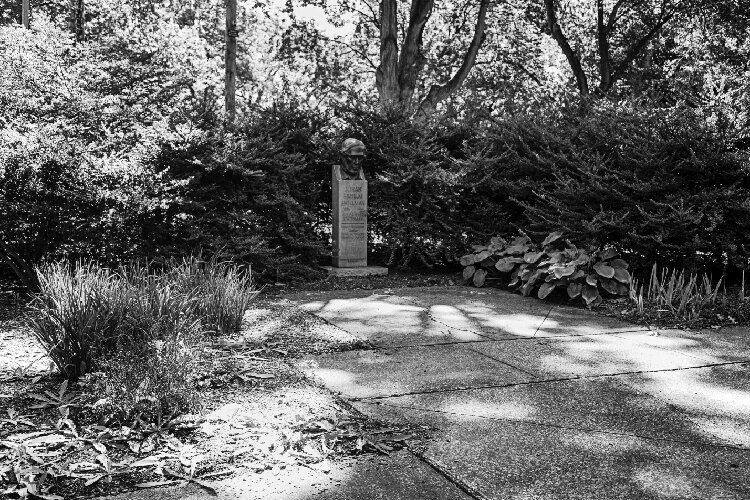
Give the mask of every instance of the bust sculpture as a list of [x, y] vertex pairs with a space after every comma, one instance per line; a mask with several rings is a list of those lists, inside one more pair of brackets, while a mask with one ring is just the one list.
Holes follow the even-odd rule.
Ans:
[[342, 180], [365, 179], [362, 167], [364, 158], [365, 148], [364, 144], [358, 140], [353, 138], [349, 138], [343, 141], [340, 151], [341, 157], [340, 173]]
[[349, 138], [343, 141], [339, 150], [340, 156], [340, 164], [332, 165], [332, 256], [332, 266], [327, 269], [335, 275], [347, 276], [374, 274], [387, 274], [388, 268], [376, 266], [368, 266], [367, 257], [368, 229], [367, 225], [368, 207], [368, 183], [364, 176], [363, 165], [365, 147], [361, 140]]

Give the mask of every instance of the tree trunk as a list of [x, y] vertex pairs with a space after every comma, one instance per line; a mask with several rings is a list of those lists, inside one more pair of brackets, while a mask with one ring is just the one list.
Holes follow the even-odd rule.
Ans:
[[416, 116], [418, 120], [423, 120], [435, 112], [438, 104], [447, 98], [460, 88], [468, 75], [476, 60], [478, 53], [485, 38], [486, 22], [486, 18], [490, 0], [481, 0], [473, 37], [472, 41], [456, 74], [446, 83], [442, 85], [433, 85], [430, 90], [426, 98], [422, 101]]
[[587, 77], [582, 67], [579, 57], [571, 47], [558, 22], [555, 9], [554, 0], [544, 0], [547, 17], [547, 28], [550, 34], [562, 50], [567, 59], [576, 80], [578, 91], [584, 96], [589, 95], [589, 90]]
[[[610, 46], [609, 41], [609, 25], [604, 23], [604, 11], [603, 0], [596, 0], [597, 12], [597, 37], [599, 57], [600, 82], [599, 87], [600, 92], [605, 93], [611, 88], [612, 84], [611, 79], [612, 75], [611, 64]], [[613, 19], [614, 11], [610, 18]]]
[[30, 0], [22, 0], [22, 24], [25, 29], [30, 29]]
[[[422, 52], [424, 29], [431, 16], [435, 0], [411, 0], [409, 22], [400, 54], [398, 44], [398, 20], [397, 16], [398, 4], [397, 0], [380, 0], [380, 61], [376, 71], [376, 86], [382, 108], [386, 111], [393, 111], [403, 114], [410, 114], [413, 109], [412, 101], [427, 59]], [[419, 105], [416, 117], [421, 120], [434, 112], [438, 104], [457, 90], [463, 83], [474, 64], [479, 50], [485, 37], [486, 18], [490, 0], [481, 0], [475, 29], [472, 41], [456, 74], [445, 85], [433, 85], [425, 99]]]
[[376, 87], [378, 91], [381, 106], [387, 110], [397, 106], [399, 101], [400, 91], [398, 75], [398, 46], [397, 41], [398, 31], [397, 12], [398, 6], [396, 0], [381, 0], [380, 7], [380, 63], [376, 71]]
[[76, 42], [82, 42], [85, 38], [85, 13], [84, 6], [85, 8], [84, 0], [76, 0], [76, 5], [74, 23], [74, 34]]
[[225, 49], [225, 111], [228, 124], [234, 121], [236, 114], [235, 93], [237, 73], [236, 68], [237, 38], [238, 34], [236, 26], [237, 4], [237, 0], [226, 0], [226, 29], [225, 40], [226, 44]]
[[399, 60], [398, 70], [400, 91], [399, 96], [400, 105], [405, 109], [409, 109], [417, 83], [420, 74], [427, 60], [422, 52], [424, 28], [432, 12], [435, 0], [412, 0], [408, 30], [404, 42]]

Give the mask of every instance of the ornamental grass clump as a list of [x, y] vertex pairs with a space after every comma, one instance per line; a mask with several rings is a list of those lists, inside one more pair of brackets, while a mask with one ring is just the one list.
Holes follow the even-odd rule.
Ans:
[[31, 302], [32, 313], [27, 320], [29, 326], [61, 373], [74, 379], [95, 367], [96, 362], [115, 350], [122, 335], [129, 331], [129, 319], [132, 315], [132, 305], [136, 298], [133, 289], [112, 271], [90, 262], [72, 266], [67, 263], [51, 263], [37, 269], [40, 286], [40, 291]]
[[[245, 311], [256, 294], [250, 274], [230, 263], [205, 262], [192, 258], [158, 272], [151, 272], [146, 265], [135, 264], [112, 270], [91, 262], [77, 264], [53, 263], [37, 269], [41, 289], [32, 302], [32, 313], [28, 319], [30, 328], [61, 372], [73, 380], [91, 371], [104, 371], [124, 352], [147, 357], [158, 352], [169, 352], [170, 346], [192, 343], [205, 332], [233, 333], [239, 331]], [[167, 349], [148, 350], [156, 343], [166, 345]]]
[[235, 333], [240, 331], [245, 312], [258, 293], [253, 282], [252, 275], [232, 263], [220, 262], [214, 258], [204, 262], [200, 258], [192, 257], [184, 260], [170, 271], [173, 279], [184, 293], [194, 299], [195, 312], [201, 319], [206, 331], [221, 334]]
[[635, 280], [631, 283], [630, 296], [635, 303], [638, 314], [643, 319], [648, 309], [655, 309], [659, 317], [663, 312], [690, 322], [699, 318], [708, 310], [713, 309], [716, 304], [722, 280], [720, 278], [714, 287], [708, 274], [688, 274], [684, 271], [670, 270], [664, 267], [659, 274], [656, 263], [654, 263], [647, 286], [641, 285]]

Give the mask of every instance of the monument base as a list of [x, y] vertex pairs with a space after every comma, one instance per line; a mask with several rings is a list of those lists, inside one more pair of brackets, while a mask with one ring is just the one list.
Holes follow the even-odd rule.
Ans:
[[373, 275], [388, 275], [388, 267], [374, 266], [356, 267], [344, 268], [329, 266], [323, 266], [323, 268], [327, 270], [330, 275], [337, 277], [355, 277]]

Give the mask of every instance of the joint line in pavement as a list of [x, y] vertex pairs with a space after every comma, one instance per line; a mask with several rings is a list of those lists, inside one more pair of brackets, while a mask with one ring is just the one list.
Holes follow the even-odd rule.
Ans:
[[502, 418], [502, 417], [480, 415], [449, 411], [430, 408], [417, 407], [406, 405], [399, 405], [383, 402], [372, 402], [362, 401], [362, 403], [371, 405], [384, 406], [401, 409], [422, 411], [456, 416], [478, 418], [486, 420], [497, 421], [531, 425], [540, 427], [544, 427], [595, 434], [601, 434], [625, 437], [629, 437], [652, 441], [673, 443], [707, 447], [712, 448], [731, 449], [745, 452], [750, 451], [747, 447], [728, 444], [719, 444], [653, 436], [592, 428], [569, 426], [527, 419]]
[[536, 337], [537, 334], [541, 328], [548, 318], [552, 311], [555, 307], [554, 303], [550, 308], [546, 314], [544, 318], [537, 328], [533, 336], [531, 337]]
[[455, 476], [441, 465], [420, 452], [410, 448], [409, 451], [417, 458], [423, 462], [444, 478], [466, 494], [474, 500], [489, 500], [488, 498], [474, 488], [458, 477]]
[[651, 373], [673, 372], [716, 367], [737, 365], [750, 364], [750, 360], [716, 363], [697, 366], [652, 370], [644, 370], [602, 374], [575, 376], [517, 382], [501, 384], [493, 384], [465, 387], [438, 389], [415, 391], [386, 395], [357, 398], [349, 398], [350, 401], [371, 401], [401, 397], [415, 395], [457, 392], [463, 392], [475, 390], [508, 388], [513, 387], [572, 381], [606, 378], [612, 378], [621, 376]]

